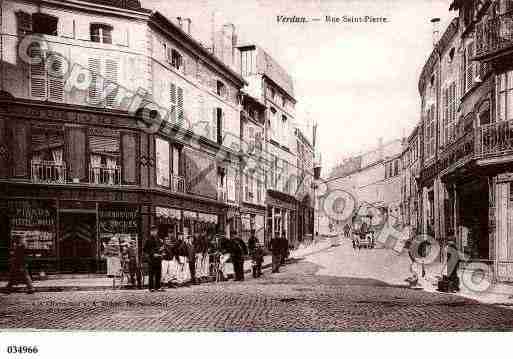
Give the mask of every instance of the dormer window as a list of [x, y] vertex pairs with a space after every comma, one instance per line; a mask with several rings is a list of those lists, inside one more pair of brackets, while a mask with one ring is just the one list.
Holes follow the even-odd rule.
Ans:
[[110, 25], [106, 24], [102, 24], [94, 23], [96, 24], [91, 24], [90, 27], [91, 41], [94, 42], [102, 43], [107, 44], [112, 44], [112, 33], [113, 27]]

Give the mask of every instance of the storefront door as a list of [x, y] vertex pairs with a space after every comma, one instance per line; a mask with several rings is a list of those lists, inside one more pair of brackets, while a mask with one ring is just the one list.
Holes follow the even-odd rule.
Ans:
[[496, 253], [495, 258], [495, 268], [496, 276], [499, 281], [513, 281], [513, 187], [512, 182], [502, 182], [498, 181], [496, 185], [496, 198], [495, 198], [497, 218], [496, 227], [497, 225], [495, 249]]
[[60, 229], [59, 244], [60, 270], [64, 273], [89, 273], [96, 272], [98, 263], [96, 213], [60, 213]]

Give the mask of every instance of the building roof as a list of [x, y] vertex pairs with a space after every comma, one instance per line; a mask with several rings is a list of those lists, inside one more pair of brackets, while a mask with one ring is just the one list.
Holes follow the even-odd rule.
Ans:
[[177, 37], [177, 40], [183, 41], [189, 45], [191, 50], [209, 60], [214, 64], [222, 71], [230, 77], [234, 82], [238, 83], [241, 87], [248, 84], [247, 83], [242, 76], [234, 71], [226, 64], [195, 39], [161, 13], [157, 11], [152, 11], [150, 18], [154, 25], [161, 28], [162, 31], [169, 31], [169, 33]]
[[143, 10], [143, 9], [139, 0], [81, 0], [86, 2], [93, 3], [101, 5], [116, 7], [129, 10], [133, 10], [138, 11]]

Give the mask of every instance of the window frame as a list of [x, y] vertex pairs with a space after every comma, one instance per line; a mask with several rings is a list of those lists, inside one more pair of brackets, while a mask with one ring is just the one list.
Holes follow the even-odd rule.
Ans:
[[[113, 34], [114, 28], [112, 25], [104, 23], [92, 22], [89, 27], [90, 33], [90, 38], [91, 42], [112, 45], [113, 43]], [[96, 35], [94, 33], [95, 28], [98, 30], [98, 34]], [[96, 41], [96, 36], [98, 41]]]

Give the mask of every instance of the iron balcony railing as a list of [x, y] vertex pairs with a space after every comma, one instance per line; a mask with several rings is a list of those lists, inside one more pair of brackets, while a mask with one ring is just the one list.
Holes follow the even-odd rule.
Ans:
[[66, 166], [65, 162], [46, 161], [32, 160], [31, 163], [31, 176], [32, 182], [37, 183], [66, 183]]
[[478, 155], [482, 156], [491, 155], [499, 155], [504, 153], [513, 151], [513, 121], [500, 121], [482, 126], [478, 129], [479, 142], [478, 151], [479, 151]]
[[476, 42], [476, 58], [482, 58], [493, 55], [503, 50], [513, 46], [513, 13], [511, 11], [486, 20], [482, 21], [476, 25], [476, 30], [475, 34]]
[[89, 182], [92, 184], [108, 185], [113, 186], [121, 185], [121, 166], [112, 166], [100, 165], [98, 166], [90, 166], [89, 171]]

